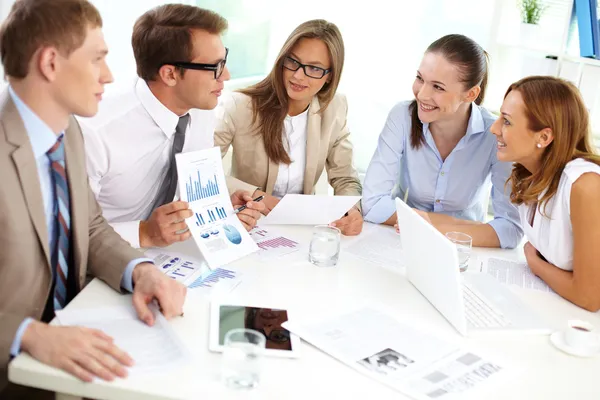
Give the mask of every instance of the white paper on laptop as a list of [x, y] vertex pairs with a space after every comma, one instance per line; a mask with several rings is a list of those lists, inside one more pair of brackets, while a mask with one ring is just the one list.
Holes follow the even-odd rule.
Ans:
[[179, 192], [182, 200], [188, 202], [194, 214], [186, 222], [198, 247], [209, 266], [215, 268], [227, 264], [258, 250], [256, 243], [252, 240], [234, 212], [227, 187], [222, 165], [220, 148], [214, 147], [209, 149], [192, 152], [180, 153], [176, 155], [178, 175]]
[[182, 366], [189, 361], [188, 352], [169, 324], [155, 306], [151, 307], [155, 317], [155, 323], [151, 328], [139, 319], [132, 305], [107, 307], [78, 309], [72, 310], [66, 309], [57, 311], [56, 316], [61, 325], [74, 326], [82, 326], [100, 330], [113, 338], [115, 345], [130, 355], [136, 364], [128, 368], [130, 375], [144, 373], [165, 373], [170, 370]]
[[358, 371], [409, 396], [420, 399], [442, 398], [451, 400], [456, 395], [477, 386], [502, 369], [499, 365], [485, 360], [470, 352], [432, 336], [419, 331], [399, 321], [379, 306], [365, 306], [353, 310], [332, 312], [316, 321], [287, 321], [284, 327], [328, 354]]
[[313, 225], [328, 224], [340, 218], [356, 204], [360, 201], [361, 196], [338, 196], [316, 195], [286, 194], [269, 214], [265, 218], [261, 219], [261, 224]]
[[386, 226], [368, 223], [365, 222], [362, 233], [349, 241], [344, 246], [344, 251], [350, 253], [359, 258], [366, 261], [395, 272], [404, 273], [405, 269], [402, 251], [400, 236], [393, 227]]
[[501, 283], [510, 285], [514, 285], [521, 288], [553, 293], [555, 292], [541, 279], [532, 273], [528, 265], [523, 262], [517, 262], [505, 259], [495, 258], [490, 257], [482, 266], [482, 271], [494, 277]]

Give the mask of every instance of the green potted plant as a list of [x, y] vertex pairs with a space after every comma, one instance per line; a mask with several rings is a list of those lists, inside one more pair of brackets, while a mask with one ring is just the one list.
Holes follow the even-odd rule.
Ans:
[[522, 23], [527, 24], [537, 25], [543, 13], [547, 7], [542, 1], [538, 0], [518, 0]]
[[521, 40], [524, 46], [529, 47], [535, 46], [540, 38], [540, 29], [538, 24], [547, 6], [540, 0], [518, 0], [518, 5], [521, 16], [521, 27], [520, 32]]

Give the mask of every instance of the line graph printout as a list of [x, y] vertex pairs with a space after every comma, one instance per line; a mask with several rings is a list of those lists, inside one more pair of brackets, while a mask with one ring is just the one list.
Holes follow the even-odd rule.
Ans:
[[227, 189], [219, 147], [192, 152], [181, 153], [176, 155], [180, 196], [182, 200], [188, 202], [193, 213], [186, 221], [194, 239], [206, 261], [212, 269], [227, 264], [258, 250], [256, 243], [251, 238], [235, 214]]

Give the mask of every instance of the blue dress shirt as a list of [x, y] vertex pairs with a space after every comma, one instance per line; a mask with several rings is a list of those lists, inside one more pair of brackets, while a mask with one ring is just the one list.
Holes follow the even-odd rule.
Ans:
[[[47, 154], [51, 147], [56, 143], [58, 136], [19, 98], [9, 85], [8, 91], [18, 111], [26, 129], [37, 165], [39, 177], [48, 234], [50, 250], [54, 251], [56, 243], [56, 226], [55, 222], [58, 210], [58, 206], [54, 200], [54, 186], [51, 173], [51, 164]], [[121, 286], [132, 293], [133, 285], [132, 276], [134, 268], [141, 262], [152, 262], [152, 259], [140, 258], [129, 262], [123, 275], [121, 282]], [[11, 356], [17, 356], [20, 350], [21, 338], [27, 327], [34, 320], [28, 317], [22, 322], [17, 331], [10, 349]]]
[[408, 188], [408, 205], [423, 211], [442, 213], [463, 219], [483, 221], [487, 212], [485, 205], [491, 190], [494, 219], [489, 223], [496, 232], [502, 248], [514, 248], [521, 240], [523, 233], [517, 208], [509, 199], [510, 187], [504, 186], [511, 172], [512, 164], [498, 161], [496, 157], [497, 140], [489, 130], [496, 117], [484, 108], [473, 104], [466, 133], [445, 160], [441, 158], [427, 123], [423, 124], [423, 132], [426, 142], [417, 150], [410, 145], [411, 120], [409, 110], [409, 102], [401, 102], [391, 110], [379, 139], [377, 148], [367, 170], [363, 190], [362, 206], [365, 220], [376, 223], [383, 223], [395, 213], [394, 197], [403, 196]]

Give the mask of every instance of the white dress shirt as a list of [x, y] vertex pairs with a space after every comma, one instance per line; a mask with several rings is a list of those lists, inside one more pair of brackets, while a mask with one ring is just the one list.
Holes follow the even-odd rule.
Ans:
[[[567, 163], [562, 173], [556, 194], [549, 201], [545, 209], [547, 216], [540, 213], [539, 206], [536, 210], [532, 227], [531, 223], [531, 206], [524, 204], [518, 205], [519, 212], [526, 237], [531, 243], [544, 257], [550, 263], [566, 271], [573, 271], [573, 233], [570, 215], [571, 208], [570, 203], [572, 185], [582, 174], [590, 172], [600, 174], [600, 165], [578, 158]], [[542, 213], [544, 208], [542, 205]]]
[[[134, 247], [139, 247], [139, 222], [148, 218], [153, 210], [151, 209], [162, 182], [168, 171], [175, 130], [180, 117], [172, 112], [155, 97], [144, 80], [138, 79], [131, 91], [107, 99], [100, 103], [100, 109], [97, 115], [91, 118], [79, 118], [85, 141], [90, 186], [103, 210], [103, 215], [117, 232]], [[183, 152], [210, 148], [214, 146], [213, 136], [216, 122], [213, 110], [202, 110], [194, 109], [189, 111], [190, 121], [186, 131]]]
[[286, 116], [284, 123], [284, 145], [292, 161], [290, 165], [282, 163], [279, 166], [278, 173], [272, 194], [277, 198], [281, 198], [287, 194], [299, 194], [303, 193], [303, 189], [306, 160], [307, 127], [308, 119], [308, 109], [296, 116]]

